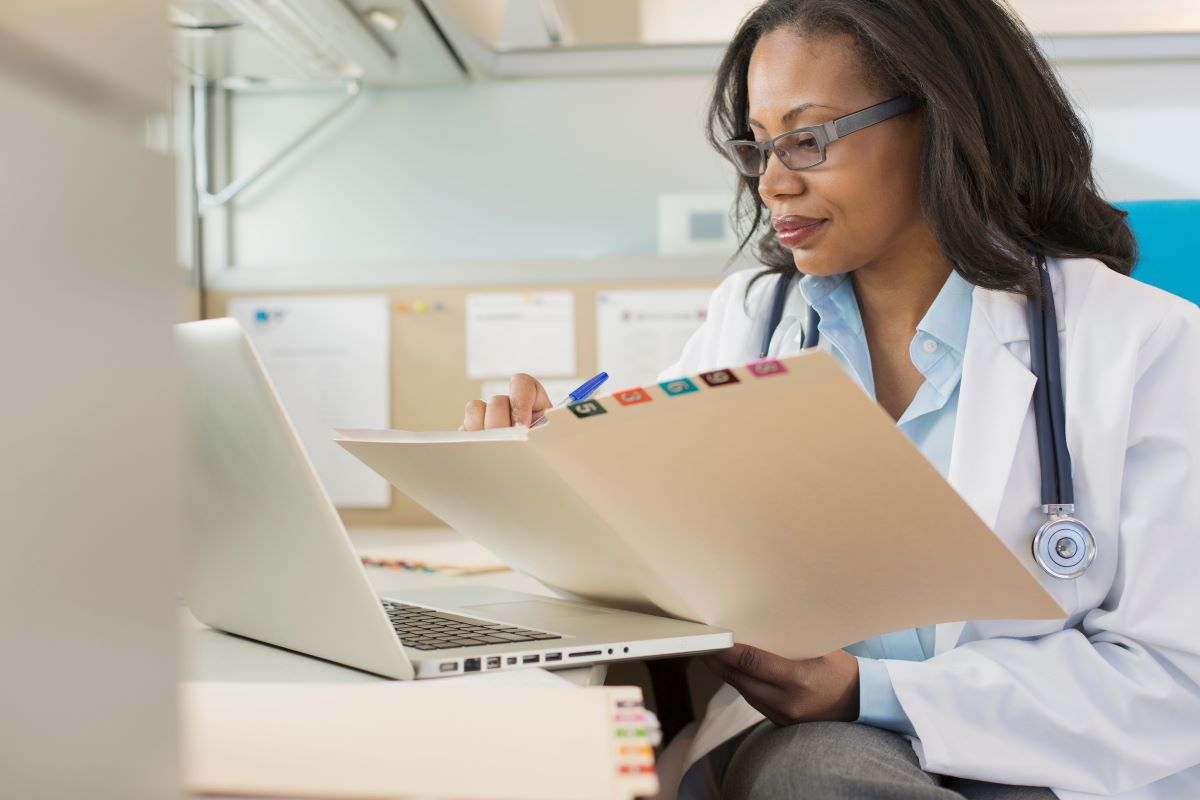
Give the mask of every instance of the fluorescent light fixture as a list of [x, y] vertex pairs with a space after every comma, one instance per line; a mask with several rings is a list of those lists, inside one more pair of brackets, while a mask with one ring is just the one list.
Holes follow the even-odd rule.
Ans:
[[227, 9], [241, 20], [255, 27], [268, 39], [281, 49], [283, 54], [310, 77], [374, 78], [387, 78], [395, 72], [394, 53], [368, 27], [363, 19], [341, 0], [219, 0]]
[[400, 9], [394, 8], [373, 7], [368, 9], [364, 12], [364, 17], [374, 26], [389, 33], [393, 33], [398, 30], [403, 15]]

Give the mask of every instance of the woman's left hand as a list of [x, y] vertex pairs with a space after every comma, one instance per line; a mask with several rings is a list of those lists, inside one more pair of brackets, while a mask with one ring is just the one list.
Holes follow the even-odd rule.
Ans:
[[747, 645], [735, 644], [732, 648], [702, 657], [709, 668], [738, 691], [748, 703], [777, 725], [781, 726], [810, 721], [855, 721], [859, 715], [859, 679], [857, 659], [841, 649], [813, 659], [792, 660]]

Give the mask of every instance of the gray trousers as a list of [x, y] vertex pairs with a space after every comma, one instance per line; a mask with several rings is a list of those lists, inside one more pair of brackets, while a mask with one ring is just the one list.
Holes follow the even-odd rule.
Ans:
[[[764, 721], [716, 749], [691, 770], [688, 777], [718, 790], [721, 798], [729, 800], [782, 800], [786, 798], [816, 798], [820, 800], [1036, 800], [1055, 800], [1050, 789], [989, 783], [923, 772], [908, 740], [901, 735], [862, 724], [841, 722], [811, 722], [782, 727]], [[680, 798], [693, 794], [699, 787], [686, 779], [680, 789]]]

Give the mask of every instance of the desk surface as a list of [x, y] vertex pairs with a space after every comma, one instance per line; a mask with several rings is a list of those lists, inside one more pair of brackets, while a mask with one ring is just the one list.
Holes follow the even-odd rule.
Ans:
[[[337, 682], [373, 682], [387, 679], [330, 662], [213, 630], [196, 620], [186, 609], [182, 609], [183, 644], [182, 679], [192, 681]], [[445, 528], [358, 528], [350, 530], [351, 542], [361, 555], [379, 558], [401, 558], [429, 563], [474, 566], [499, 563], [487, 550]], [[514, 571], [496, 572], [474, 575], [452, 575], [376, 567], [366, 567], [369, 582], [379, 591], [476, 584], [546, 595], [553, 594], [531, 577]], [[604, 664], [554, 672], [580, 685], [603, 684], [606, 671]]]

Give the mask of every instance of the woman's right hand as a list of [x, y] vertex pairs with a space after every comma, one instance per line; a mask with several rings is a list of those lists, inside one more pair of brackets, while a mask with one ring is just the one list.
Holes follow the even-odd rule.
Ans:
[[519, 373], [510, 378], [509, 395], [495, 395], [487, 401], [473, 400], [466, 404], [463, 423], [460, 430], [469, 431], [508, 427], [519, 424], [527, 427], [542, 416], [552, 405], [544, 387], [534, 378], [527, 374]]

